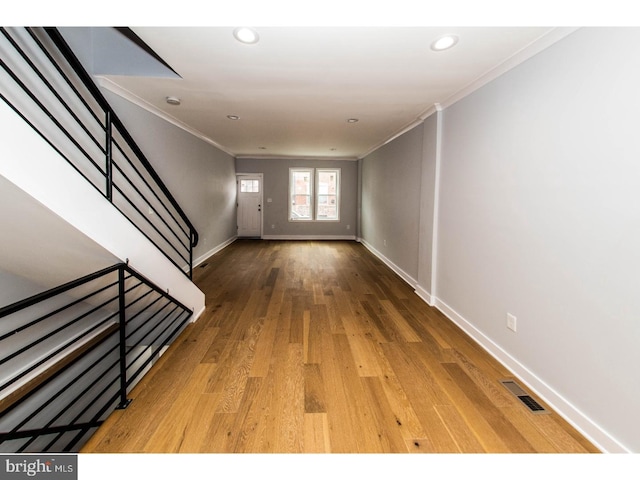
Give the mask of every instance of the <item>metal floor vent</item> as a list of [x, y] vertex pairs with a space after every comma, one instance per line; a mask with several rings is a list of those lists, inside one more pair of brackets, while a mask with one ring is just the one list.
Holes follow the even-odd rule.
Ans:
[[543, 407], [522, 388], [514, 381], [509, 379], [499, 381], [505, 388], [522, 402], [532, 413], [537, 414], [549, 414], [550, 412]]
[[208, 265], [208, 263], [203, 263], [205, 264], [200, 265], [199, 268], [203, 269], [207, 267]]

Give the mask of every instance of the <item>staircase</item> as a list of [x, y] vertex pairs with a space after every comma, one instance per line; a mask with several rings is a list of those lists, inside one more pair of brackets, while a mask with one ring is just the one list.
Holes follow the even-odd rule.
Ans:
[[[38, 293], [25, 289], [24, 298], [0, 307], [0, 452], [76, 451], [114, 408], [127, 406], [127, 393], [190, 320], [194, 321], [204, 309], [204, 295], [191, 281], [193, 250], [199, 238], [196, 230], [56, 29], [2, 28], [0, 32], [0, 188], [17, 192], [0, 207], [0, 217], [17, 218], [9, 213], [32, 201], [34, 210], [46, 212], [46, 224], [64, 224], [65, 235], [49, 237], [40, 224], [23, 217], [12, 229], [11, 252], [2, 244], [10, 235], [0, 235], [0, 279], [19, 279], [11, 285], [30, 284]], [[38, 248], [53, 252], [48, 263], [35, 262]], [[99, 265], [99, 270], [81, 271]]]

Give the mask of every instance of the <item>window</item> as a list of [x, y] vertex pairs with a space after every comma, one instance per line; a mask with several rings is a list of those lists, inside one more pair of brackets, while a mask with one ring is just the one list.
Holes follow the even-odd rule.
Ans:
[[240, 192], [243, 193], [259, 193], [259, 180], [240, 180]]
[[339, 221], [339, 213], [340, 169], [308, 168], [291, 168], [289, 180], [290, 202], [289, 217], [290, 221]]
[[290, 169], [290, 193], [291, 199], [289, 220], [312, 220], [312, 211], [313, 175], [313, 169]]
[[316, 220], [339, 220], [339, 205], [338, 201], [339, 195], [339, 169], [316, 169], [317, 181], [317, 185]]

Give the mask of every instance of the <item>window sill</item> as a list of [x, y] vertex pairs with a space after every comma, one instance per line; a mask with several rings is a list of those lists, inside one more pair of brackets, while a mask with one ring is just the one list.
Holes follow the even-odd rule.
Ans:
[[340, 223], [340, 219], [289, 219], [288, 221], [291, 223]]

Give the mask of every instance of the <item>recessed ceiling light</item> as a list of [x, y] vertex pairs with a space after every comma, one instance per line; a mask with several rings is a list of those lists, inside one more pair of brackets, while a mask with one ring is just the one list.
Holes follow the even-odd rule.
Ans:
[[168, 96], [170, 97], [166, 97], [166, 102], [171, 105], [179, 105], [181, 104], [181, 100], [179, 98], [172, 96]]
[[458, 40], [458, 36], [456, 35], [449, 34], [440, 37], [434, 41], [431, 45], [431, 49], [435, 51], [440, 51], [445, 50], [451, 48], [457, 44]]
[[359, 119], [355, 118], [350, 118], [346, 121], [349, 123], [355, 123], [359, 121]]
[[236, 115], [227, 115], [227, 118], [231, 120], [239, 120], [240, 117]]
[[236, 39], [241, 42], [247, 44], [253, 44], [259, 42], [259, 36], [257, 32], [251, 28], [247, 27], [239, 27], [234, 30], [233, 34]]

